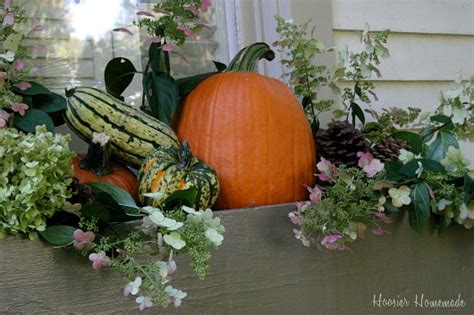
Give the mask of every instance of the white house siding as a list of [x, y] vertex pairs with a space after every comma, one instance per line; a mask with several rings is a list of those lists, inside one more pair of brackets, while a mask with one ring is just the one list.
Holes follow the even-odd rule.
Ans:
[[[388, 46], [391, 56], [383, 62], [380, 67], [383, 77], [375, 80], [379, 101], [373, 103], [376, 108], [399, 106], [416, 106], [426, 110], [432, 110], [438, 106], [440, 91], [444, 91], [448, 88], [456, 73], [461, 72], [464, 79], [469, 79], [474, 73], [474, 0], [332, 0], [332, 16], [334, 41], [337, 48], [342, 48], [347, 44], [351, 50], [357, 50], [360, 46], [360, 31], [367, 22], [372, 30], [376, 31], [388, 28], [393, 32], [389, 38]], [[474, 164], [474, 139], [461, 145], [471, 160], [471, 168]]]

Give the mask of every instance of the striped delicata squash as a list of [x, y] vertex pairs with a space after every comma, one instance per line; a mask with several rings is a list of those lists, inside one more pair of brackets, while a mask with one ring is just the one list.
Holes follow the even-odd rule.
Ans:
[[68, 107], [65, 113], [65, 119], [70, 128], [74, 130], [82, 139], [90, 144], [93, 132], [104, 132], [109, 135], [112, 147], [112, 154], [119, 160], [130, 166], [137, 168], [141, 165], [146, 156], [162, 146], [179, 147], [179, 142], [173, 130], [167, 125], [155, 118], [118, 100], [107, 93], [91, 87], [78, 87], [65, 91], [68, 98]]

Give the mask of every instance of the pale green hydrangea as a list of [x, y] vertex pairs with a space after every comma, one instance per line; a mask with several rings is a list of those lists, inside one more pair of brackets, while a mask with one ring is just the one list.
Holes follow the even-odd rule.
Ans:
[[455, 176], [463, 176], [469, 172], [469, 168], [470, 160], [466, 159], [462, 151], [462, 150], [456, 148], [450, 145], [446, 154], [445, 158], [440, 161], [441, 163], [446, 169], [449, 173]]
[[9, 234], [28, 233], [30, 238], [35, 238], [35, 231], [45, 230], [46, 224], [46, 219], [62, 208], [70, 193], [68, 186], [71, 180], [67, 177], [72, 171], [71, 162], [74, 155], [70, 150], [68, 144], [71, 136], [55, 135], [47, 131], [45, 126], [38, 126], [35, 134], [25, 134], [9, 128], [0, 129], [0, 239]]

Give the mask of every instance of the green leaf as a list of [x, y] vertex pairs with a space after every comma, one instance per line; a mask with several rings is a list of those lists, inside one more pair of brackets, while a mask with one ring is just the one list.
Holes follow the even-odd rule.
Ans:
[[398, 208], [394, 206], [391, 200], [388, 200], [384, 205], [384, 207], [388, 212], [393, 213], [398, 212], [399, 210]]
[[121, 95], [130, 84], [132, 82], [134, 75], [137, 71], [132, 62], [128, 59], [120, 57], [118, 57], [109, 61], [105, 69], [104, 74], [105, 83], [107, 92], [118, 99], [123, 100]]
[[190, 188], [183, 190], [179, 190], [175, 191], [172, 193], [163, 201], [164, 209], [172, 209], [172, 208], [184, 205], [190, 207], [194, 207], [195, 205], [196, 200], [197, 196], [197, 191], [196, 187], [192, 186]]
[[32, 81], [26, 81], [29, 82], [31, 85], [31, 87], [25, 90], [22, 90], [16, 87], [13, 88], [13, 89], [16, 94], [25, 95], [30, 95], [28, 96], [43, 94], [50, 94], [50, 92], [47, 88], [40, 84], [36, 82]]
[[352, 123], [355, 127], [356, 117], [360, 120], [363, 125], [365, 124], [365, 116], [363, 111], [359, 105], [357, 103], [353, 102], [351, 105], [352, 115]]
[[63, 225], [55, 225], [57, 226], [52, 226], [46, 227], [45, 231], [40, 231], [39, 233], [45, 241], [54, 246], [65, 246], [73, 243], [74, 239], [73, 234], [76, 229], [75, 227]]
[[130, 194], [121, 188], [112, 184], [106, 183], [97, 182], [93, 183], [87, 183], [92, 189], [93, 193], [97, 195], [102, 194], [106, 194], [118, 205], [128, 214], [136, 214], [140, 211], [134, 200]]
[[107, 224], [110, 220], [110, 215], [106, 207], [102, 203], [98, 201], [94, 201], [93, 203], [85, 205], [81, 208], [81, 215], [84, 217], [88, 217], [90, 218], [94, 217]]
[[205, 73], [192, 76], [178, 79], [176, 81], [177, 87], [178, 85], [179, 94], [180, 98], [181, 98], [187, 95], [193, 90], [203, 81], [209, 77], [215, 74], [220, 73], [218, 72], [207, 72], [209, 73]]
[[4, 50], [8, 50], [16, 53], [18, 49], [20, 42], [23, 38], [23, 35], [14, 33], [12, 33], [4, 40], [3, 44], [3, 48]]
[[424, 169], [424, 170], [432, 172], [441, 172], [445, 173], [446, 171], [444, 166], [439, 162], [435, 160], [422, 158], [421, 159], [417, 159], [415, 160], [421, 162]]
[[221, 62], [213, 60], [212, 62], [213, 62], [215, 66], [217, 71], [219, 72], [223, 72], [227, 67], [227, 65]]
[[426, 153], [426, 157], [437, 161], [441, 161], [444, 158], [449, 147], [452, 146], [455, 148], [459, 148], [459, 145], [453, 133], [448, 131], [440, 130], [435, 139], [428, 147]]
[[423, 140], [421, 136], [419, 134], [407, 131], [399, 131], [392, 133], [391, 136], [396, 139], [400, 139], [404, 140], [408, 143], [410, 147], [410, 151], [414, 153], [415, 154], [420, 154], [422, 150], [423, 146]]
[[419, 169], [418, 161], [416, 160], [412, 160], [402, 166], [399, 170], [399, 173], [404, 175], [409, 178], [413, 178], [417, 177], [416, 171]]
[[387, 180], [399, 182], [397, 181], [402, 181], [406, 177], [400, 174], [400, 170], [403, 166], [404, 165], [400, 162], [391, 161], [388, 161], [384, 162], [384, 167], [386, 171], [386, 176]]
[[178, 88], [174, 79], [170, 76], [162, 72], [161, 73], [149, 72], [144, 75], [143, 80], [143, 86], [146, 93], [147, 100], [153, 116], [163, 122], [169, 125], [171, 124], [171, 120], [172, 114], [176, 111], [178, 104]]
[[13, 123], [15, 127], [22, 130], [26, 132], [35, 132], [37, 126], [42, 125], [46, 125], [47, 131], [54, 132], [54, 124], [52, 120], [49, 115], [42, 111], [38, 109], [28, 109], [23, 117], [17, 114], [14, 117]]
[[437, 122], [448, 125], [453, 125], [451, 118], [445, 115], [433, 115], [435, 116], [431, 116], [430, 119], [433, 122]]
[[67, 103], [66, 99], [62, 96], [58, 94], [51, 92], [47, 94], [43, 94], [35, 95], [32, 99], [32, 101], [34, 108], [39, 109], [45, 112], [50, 113], [67, 109]]
[[474, 180], [470, 175], [466, 174], [464, 177], [464, 185], [463, 189], [464, 193], [464, 203], [469, 204], [474, 196]]
[[414, 208], [409, 211], [409, 222], [411, 227], [416, 231], [420, 233], [427, 224], [429, 219], [430, 213], [430, 203], [429, 186], [425, 182], [421, 182], [414, 186], [411, 191], [411, 195], [412, 201]]
[[59, 111], [48, 113], [53, 122], [55, 127], [63, 125], [65, 123], [64, 116], [64, 109], [63, 111]]

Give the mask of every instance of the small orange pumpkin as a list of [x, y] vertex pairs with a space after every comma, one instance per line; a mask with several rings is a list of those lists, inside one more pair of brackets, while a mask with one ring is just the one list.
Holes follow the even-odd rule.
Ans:
[[135, 200], [138, 200], [138, 183], [135, 174], [125, 166], [116, 162], [110, 161], [110, 143], [108, 142], [102, 145], [97, 143], [91, 143], [87, 154], [79, 154], [73, 159], [72, 166], [74, 172], [72, 176], [77, 178], [81, 183], [98, 182], [110, 183], [119, 187], [130, 193]]
[[241, 51], [231, 63], [225, 72], [211, 76], [198, 85], [186, 98], [175, 119], [175, 129], [180, 140], [187, 139], [192, 147], [195, 155], [216, 170], [221, 186], [221, 192], [215, 207], [221, 209], [239, 208], [305, 200], [307, 192], [304, 185], [314, 185], [315, 146], [310, 127], [302, 108], [288, 87], [280, 81], [253, 72], [259, 58], [265, 57], [271, 61], [273, 53], [267, 44], [257, 43]]

